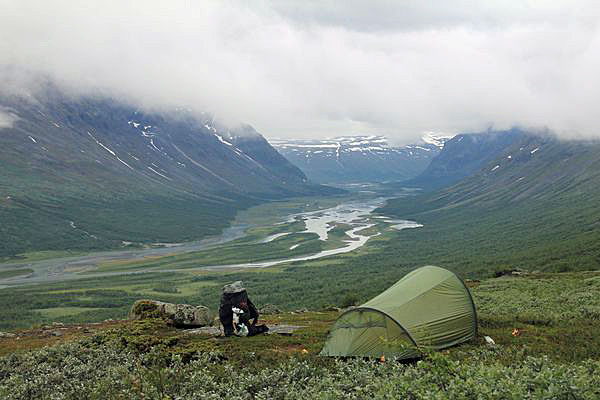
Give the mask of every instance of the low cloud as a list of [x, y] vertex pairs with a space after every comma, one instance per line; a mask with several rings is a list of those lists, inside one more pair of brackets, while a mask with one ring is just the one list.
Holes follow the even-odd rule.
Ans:
[[170, 107], [182, 105], [213, 113], [223, 120], [250, 123], [268, 137], [318, 137], [362, 133], [386, 134], [396, 142], [414, 142], [425, 130], [452, 133], [514, 126], [550, 128], [563, 137], [598, 137], [597, 105], [600, 101], [600, 20], [596, 1], [564, 1], [542, 2], [508, 0], [476, 5], [466, 1], [283, 2], [201, 2], [66, 2], [0, 1], [0, 64], [48, 76], [74, 93], [105, 92], [144, 107]]
[[18, 119], [17, 115], [11, 112], [0, 108], [0, 129], [11, 128]]

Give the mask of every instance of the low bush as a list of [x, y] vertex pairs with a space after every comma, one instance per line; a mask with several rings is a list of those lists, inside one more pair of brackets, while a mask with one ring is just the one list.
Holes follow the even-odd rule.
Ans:
[[360, 301], [358, 296], [354, 293], [348, 293], [343, 296], [343, 297], [340, 303], [341, 308], [345, 308], [358, 305]]
[[152, 399], [176, 398], [181, 399], [301, 399], [314, 398], [379, 399], [396, 398], [419, 399], [597, 399], [600, 395], [600, 362], [590, 360], [575, 364], [563, 364], [544, 357], [530, 357], [520, 353], [510, 354], [516, 361], [511, 367], [496, 362], [499, 357], [508, 357], [501, 347], [476, 349], [466, 352], [462, 361], [454, 360], [441, 353], [431, 353], [423, 360], [409, 365], [389, 360], [383, 363], [363, 360], [335, 360], [312, 357], [291, 358], [280, 364], [269, 366], [259, 370], [235, 367], [227, 363], [222, 354], [210, 352], [200, 354], [188, 363], [179, 356], [166, 353], [155, 348], [146, 353], [129, 352], [118, 346], [83, 341], [11, 356], [0, 359], [0, 397], [4, 399], [103, 399], [107, 398]]

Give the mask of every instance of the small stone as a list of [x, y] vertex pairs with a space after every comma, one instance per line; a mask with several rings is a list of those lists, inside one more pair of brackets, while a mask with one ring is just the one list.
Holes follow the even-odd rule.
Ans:
[[12, 338], [16, 336], [15, 334], [7, 332], [0, 332], [0, 338]]
[[221, 327], [212, 326], [210, 327], [204, 327], [193, 329], [187, 330], [184, 332], [188, 335], [206, 335], [215, 336], [222, 335], [223, 333]]

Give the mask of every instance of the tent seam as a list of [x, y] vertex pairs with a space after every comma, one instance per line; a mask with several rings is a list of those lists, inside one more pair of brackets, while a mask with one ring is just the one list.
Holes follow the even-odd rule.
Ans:
[[460, 282], [462, 283], [463, 287], [467, 293], [471, 303], [474, 316], [474, 337], [477, 337], [478, 331], [478, 320], [476, 308], [474, 302], [472, 295], [470, 291], [463, 280], [459, 278]]

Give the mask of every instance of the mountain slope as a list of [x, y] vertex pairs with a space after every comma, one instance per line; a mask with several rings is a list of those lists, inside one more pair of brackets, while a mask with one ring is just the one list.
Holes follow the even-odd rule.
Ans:
[[[379, 212], [417, 220], [426, 226], [417, 235], [424, 235], [424, 240], [441, 253], [448, 250], [444, 256], [464, 260], [465, 268], [485, 270], [487, 263], [494, 265], [502, 264], [507, 268], [519, 267], [558, 271], [600, 269], [600, 142], [565, 142], [546, 136], [525, 135], [500, 153], [475, 174], [450, 187], [408, 199], [392, 200]], [[484, 254], [484, 263], [474, 254]], [[471, 258], [481, 265], [469, 265]]]
[[0, 161], [3, 173], [0, 177], [0, 256], [31, 250], [74, 248], [107, 248], [126, 242], [183, 241], [217, 233], [223, 228], [239, 209], [258, 202], [282, 197], [322, 193], [326, 189], [309, 183], [304, 174], [274, 150], [262, 136], [248, 126], [233, 130], [220, 126], [208, 115], [198, 118], [181, 108], [168, 114], [143, 112], [106, 98], [70, 98], [55, 90], [50, 89], [43, 94], [33, 97], [5, 97], [0, 100], [4, 113], [13, 115], [16, 120], [12, 126], [0, 129]]
[[403, 182], [404, 186], [417, 186], [429, 190], [453, 184], [473, 174], [516, 141], [520, 140], [524, 136], [523, 132], [517, 129], [505, 131], [465, 134], [458, 135], [447, 141], [439, 154], [431, 162], [423, 172], [409, 181]]
[[270, 143], [291, 162], [296, 165], [313, 181], [327, 183], [344, 183], [373, 181], [378, 182], [390, 180], [404, 180], [415, 176], [424, 170], [431, 161], [440, 151], [446, 139], [427, 136], [423, 143], [398, 147], [389, 146], [386, 138], [382, 136], [347, 136], [324, 140], [310, 139], [270, 139]]

